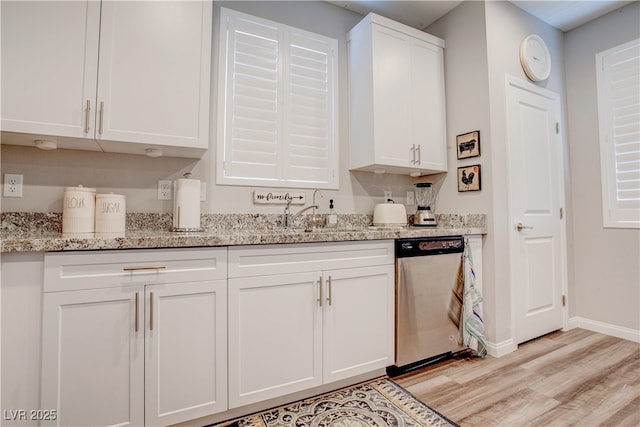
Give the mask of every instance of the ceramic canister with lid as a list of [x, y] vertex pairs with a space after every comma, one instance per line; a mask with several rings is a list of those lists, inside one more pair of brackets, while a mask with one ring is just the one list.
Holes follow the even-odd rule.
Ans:
[[110, 193], [106, 194], [96, 194], [95, 221], [95, 233], [124, 233], [126, 226], [126, 199], [124, 195]]
[[93, 233], [95, 229], [94, 221], [95, 215], [95, 199], [96, 189], [84, 187], [80, 185], [76, 187], [66, 187], [64, 190], [62, 228], [63, 233]]

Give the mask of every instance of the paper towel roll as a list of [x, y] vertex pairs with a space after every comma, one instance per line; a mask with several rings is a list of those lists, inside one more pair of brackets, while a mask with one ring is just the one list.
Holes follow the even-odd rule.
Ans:
[[173, 231], [196, 231], [200, 230], [200, 180], [185, 178], [174, 181], [174, 199], [173, 222]]

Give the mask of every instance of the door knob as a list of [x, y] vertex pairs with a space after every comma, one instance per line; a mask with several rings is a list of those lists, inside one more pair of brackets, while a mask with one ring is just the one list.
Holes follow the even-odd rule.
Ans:
[[519, 232], [523, 230], [524, 229], [533, 229], [533, 227], [529, 226], [525, 226], [521, 223], [520, 222], [515, 225], [515, 229]]

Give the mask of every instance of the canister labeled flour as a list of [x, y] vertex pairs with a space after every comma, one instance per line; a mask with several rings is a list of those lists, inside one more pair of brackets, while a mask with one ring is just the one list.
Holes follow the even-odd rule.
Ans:
[[95, 213], [95, 196], [96, 190], [93, 188], [86, 188], [81, 185], [74, 187], [66, 187], [64, 190], [62, 228], [63, 233], [93, 233], [95, 229], [94, 225]]
[[126, 200], [124, 195], [110, 193], [108, 194], [97, 194], [95, 206], [95, 233], [124, 233], [126, 226]]

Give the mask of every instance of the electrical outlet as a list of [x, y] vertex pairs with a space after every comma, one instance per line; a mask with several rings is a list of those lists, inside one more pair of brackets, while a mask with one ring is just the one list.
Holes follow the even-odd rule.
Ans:
[[170, 180], [161, 180], [159, 181], [158, 182], [158, 200], [171, 200], [172, 198], [172, 181]]
[[23, 196], [23, 174], [10, 174], [6, 173], [4, 176], [4, 182], [3, 193], [4, 197], [14, 197], [19, 198]]
[[388, 190], [385, 190], [384, 193], [384, 202], [386, 202], [390, 199], [392, 199], [392, 191]]
[[406, 194], [406, 203], [409, 207], [410, 206], [415, 204], [415, 196], [414, 191], [407, 191]]

